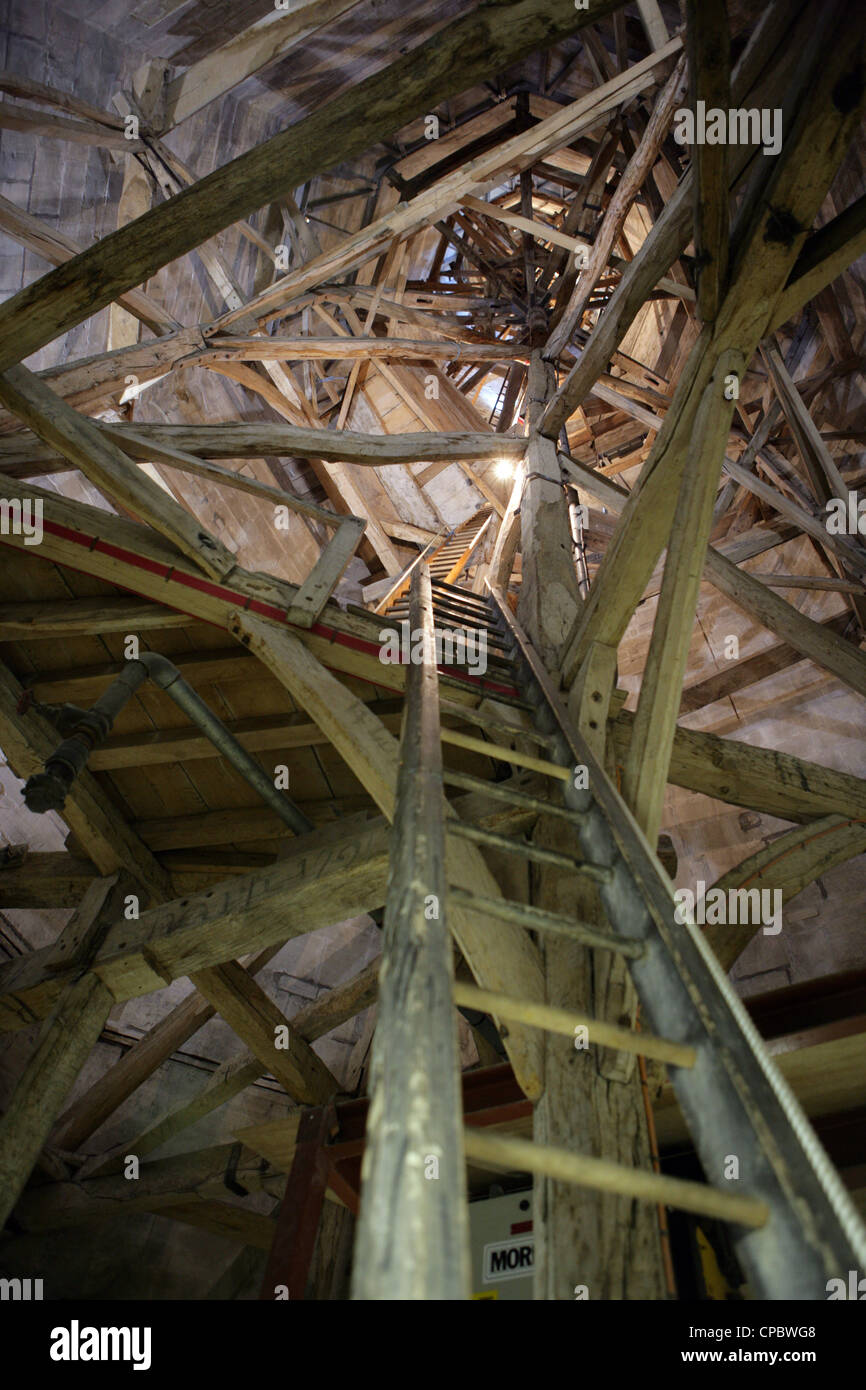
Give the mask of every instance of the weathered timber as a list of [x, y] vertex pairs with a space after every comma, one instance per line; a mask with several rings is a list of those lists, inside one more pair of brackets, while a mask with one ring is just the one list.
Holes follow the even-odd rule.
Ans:
[[440, 101], [503, 69], [532, 49], [550, 47], [565, 36], [615, 9], [617, 0], [592, 0], [586, 10], [576, 11], [569, 0], [514, 0], [491, 8], [481, 8], [448, 25], [423, 44], [262, 145], [232, 161], [20, 292], [0, 308], [0, 328], [7, 346], [0, 356], [0, 369], [26, 357], [162, 267], [283, 192], [297, 187], [316, 173], [333, 167], [336, 148], [346, 162]]

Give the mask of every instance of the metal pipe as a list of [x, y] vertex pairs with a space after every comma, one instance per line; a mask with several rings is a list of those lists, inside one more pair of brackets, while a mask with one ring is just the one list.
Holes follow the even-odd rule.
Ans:
[[29, 809], [38, 812], [50, 810], [61, 811], [72, 783], [84, 767], [92, 750], [105, 740], [122, 708], [148, 678], [168, 694], [198, 728], [259, 794], [264, 802], [296, 833], [301, 834], [313, 829], [312, 823], [289, 798], [277, 789], [255, 761], [186, 681], [174, 663], [158, 653], [148, 652], [127, 662], [122, 672], [88, 711], [68, 704], [57, 708], [35, 706], [43, 713], [53, 717], [58, 727], [68, 735], [46, 762], [44, 770], [31, 776], [24, 788], [25, 801]]

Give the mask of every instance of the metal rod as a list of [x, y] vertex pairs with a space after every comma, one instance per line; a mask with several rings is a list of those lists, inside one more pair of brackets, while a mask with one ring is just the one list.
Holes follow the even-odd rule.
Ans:
[[555, 915], [533, 906], [506, 899], [490, 899], [453, 886], [450, 890], [451, 900], [467, 910], [476, 912], [487, 917], [492, 917], [530, 929], [565, 936], [591, 946], [615, 951], [627, 957], [637, 959], [644, 954], [643, 945], [574, 920]]
[[464, 1144], [467, 1157], [474, 1165], [499, 1167], [509, 1171], [529, 1171], [558, 1180], [655, 1204], [659, 1203], [752, 1228], [760, 1228], [768, 1221], [769, 1211], [766, 1203], [750, 1197], [719, 1191], [711, 1186], [619, 1165], [566, 1150], [538, 1145], [526, 1140], [491, 1133], [476, 1127], [466, 1129]]
[[443, 773], [443, 780], [448, 785], [454, 786], [466, 791], [480, 793], [496, 801], [514, 805], [539, 814], [551, 815], [573, 823], [581, 821], [583, 813], [576, 811], [569, 807], [537, 797], [511, 787], [509, 783], [496, 783], [451, 769], [446, 768]]
[[585, 1028], [592, 1045], [609, 1047], [635, 1055], [649, 1056], [678, 1068], [693, 1068], [698, 1056], [694, 1047], [646, 1033], [625, 1029], [588, 1015], [530, 1000], [519, 999], [480, 989], [473, 985], [459, 981], [455, 985], [455, 1000], [457, 1004], [567, 1037], [575, 1037], [578, 1028]]
[[595, 882], [607, 884], [611, 882], [613, 874], [609, 868], [588, 863], [545, 847], [522, 841], [479, 826], [460, 821], [449, 822], [446, 828], [447, 832], [503, 852], [518, 854], [535, 862], [546, 864], [573, 873], [579, 873]]
[[501, 761], [526, 768], [565, 782], [572, 782], [572, 772], [570, 768], [505, 747], [494, 742], [481, 740], [443, 727], [441, 737], [443, 742]]

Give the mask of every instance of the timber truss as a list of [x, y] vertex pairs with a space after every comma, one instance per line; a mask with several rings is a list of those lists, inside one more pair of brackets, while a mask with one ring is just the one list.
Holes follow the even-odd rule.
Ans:
[[[0, 879], [3, 906], [73, 910], [59, 938], [0, 966], [0, 1027], [9, 1032], [43, 1022], [0, 1127], [0, 1207], [11, 1231], [44, 1232], [129, 1209], [155, 1210], [271, 1252], [265, 1289], [304, 1282], [312, 1238], [297, 1203], [326, 1190], [357, 1213], [356, 1297], [465, 1297], [465, 1247], [436, 1247], [446, 1199], [462, 1208], [466, 1172], [534, 1171], [544, 1186], [537, 1273], [542, 1297], [664, 1296], [655, 1207], [673, 1203], [732, 1222], [760, 1294], [815, 1297], [841, 1261], [862, 1259], [864, 1234], [808, 1124], [769, 1061], [724, 977], [757, 928], [676, 932], [671, 883], [657, 854], [665, 790], [672, 784], [792, 823], [779, 841], [724, 875], [725, 889], [760, 880], [788, 897], [866, 848], [866, 781], [797, 757], [682, 727], [678, 718], [806, 659], [841, 690], [866, 698], [866, 548], [860, 530], [828, 527], [828, 508], [857, 518], [858, 431], [845, 414], [846, 391], [865, 360], [833, 286], [861, 292], [847, 270], [866, 250], [866, 197], [837, 208], [830, 190], [863, 121], [866, 36], [855, 5], [778, 1], [753, 8], [687, 0], [681, 28], [656, 1], [507, 0], [479, 5], [226, 165], [198, 178], [173, 150], [174, 132], [248, 79], [365, 4], [315, 3], [269, 17], [182, 71], [149, 63], [107, 111], [14, 73], [0, 73], [0, 126], [108, 150], [124, 167], [117, 230], [86, 248], [2, 199], [0, 229], [56, 267], [0, 305], [0, 481], [3, 496], [0, 743], [34, 810], [58, 809], [72, 836], [62, 853], [6, 852]], [[255, 978], [288, 940], [385, 907], [385, 959], [370, 1103], [423, 1077], [427, 1107], [404, 1115], [409, 1144], [390, 1152], [381, 1113], [364, 1146], [350, 1079], [335, 1076], [311, 1046], [377, 1000], [378, 959], [288, 1019]], [[198, 1095], [107, 1151], [90, 1137], [215, 1013], [233, 1028], [245, 1050], [212, 1073]], [[641, 1092], [645, 1056], [669, 1067], [711, 1183], [729, 1142], [755, 1161], [743, 1196], [654, 1176]], [[268, 1141], [149, 1157], [268, 1074], [293, 1106]], [[702, 582], [777, 640], [701, 683], [687, 680]], [[195, 989], [86, 1089], [76, 1082], [115, 1005], [188, 977]], [[782, 111], [782, 151], [762, 158], [759, 143], [682, 146], [673, 137], [676, 112], [695, 105]], [[212, 492], [281, 515], [296, 569], [274, 575], [240, 563], [230, 524], [207, 517]], [[507, 1062], [524, 1101], [480, 1109], [463, 1140], [454, 1007], [470, 1022], [481, 1062]], [[382, 624], [471, 638], [487, 661], [382, 662]], [[221, 308], [208, 322], [177, 322], [149, 283], [166, 268], [185, 276], [195, 264]], [[32, 370], [21, 363], [109, 307], [108, 351]], [[625, 710], [616, 657], [636, 613], [654, 615], [635, 710]], [[376, 1222], [396, 1185], [433, 1258]], [[237, 408], [217, 424], [190, 398], [206, 378]], [[525, 1119], [533, 1105], [536, 1144], [478, 1128]], [[442, 1186], [413, 1182], [427, 1149], [445, 1164]], [[611, 1215], [634, 1197], [641, 1213], [606, 1247]], [[128, 637], [163, 657], [132, 677]], [[254, 1190], [284, 1199], [279, 1218], [243, 1205]], [[572, 1030], [585, 1024], [596, 1050], [576, 1069]], [[411, 1030], [427, 1013], [435, 1037], [415, 1056]], [[255, 794], [285, 764], [291, 792]], [[786, 547], [780, 573], [743, 568]], [[516, 879], [502, 865], [516, 845], [530, 863]], [[715, 1110], [700, 1108], [708, 1067], [717, 1077]], [[121, 1174], [128, 1153], [145, 1160], [136, 1185]], [[147, 701], [138, 686], [157, 669], [163, 693]], [[806, 1192], [812, 1225], [799, 1230], [791, 1215]], [[666, 1036], [635, 1031], [639, 996], [644, 1016]], [[441, 919], [426, 915], [430, 895], [449, 904]], [[171, 690], [188, 720], [167, 717]]]

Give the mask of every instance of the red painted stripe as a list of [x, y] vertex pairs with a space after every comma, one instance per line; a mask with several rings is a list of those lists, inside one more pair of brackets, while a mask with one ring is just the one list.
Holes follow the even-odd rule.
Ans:
[[[175, 568], [50, 520], [44, 520], [42, 529], [89, 552], [97, 552], [164, 579], [168, 582], [203, 593], [239, 608], [271, 619], [300, 632], [307, 631], [333, 644], [371, 655], [378, 655], [379, 645], [337, 630], [318, 621], [308, 630], [288, 623], [284, 612], [275, 606], [253, 599], [219, 584]], [[518, 697], [520, 692], [513, 686], [487, 681], [456, 668], [441, 665], [436, 668], [440, 674], [450, 676], [464, 684], [490, 693]], [[173, 604], [165, 604], [176, 611], [184, 613], [198, 621], [206, 621], [189, 612], [187, 608]], [[383, 689], [399, 690], [383, 680], [366, 678], [370, 684], [380, 685]], [[89, 573], [83, 565], [80, 571]], [[139, 597], [151, 597], [140, 593]]]
[[510, 1233], [512, 1236], [533, 1231], [533, 1220], [529, 1220], [511, 1224]]

